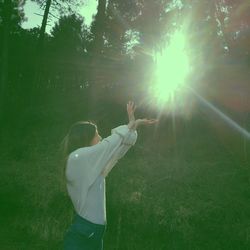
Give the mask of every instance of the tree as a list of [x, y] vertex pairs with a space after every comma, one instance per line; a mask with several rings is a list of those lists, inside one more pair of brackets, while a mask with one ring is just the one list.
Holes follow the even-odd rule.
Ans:
[[41, 26], [39, 35], [38, 44], [38, 50], [41, 54], [43, 51], [43, 44], [45, 33], [48, 17], [51, 5], [51, 1], [53, 0], [46, 0], [45, 9], [44, 8], [44, 13]]
[[16, 32], [19, 26], [24, 19], [24, 15], [23, 8], [25, 1], [18, 1], [4, 0], [0, 2], [0, 36], [2, 39], [0, 42], [2, 50], [1, 53], [1, 78], [0, 82], [1, 86], [0, 91], [1, 94], [0, 99], [0, 121], [1, 123], [4, 115], [5, 106], [4, 108], [6, 97], [6, 90], [8, 82], [9, 50], [8, 46], [9, 38], [12, 33]]
[[59, 54], [63, 57], [66, 57], [70, 55], [76, 56], [77, 55], [82, 55], [85, 53], [86, 49], [86, 43], [87, 37], [86, 39], [87, 32], [86, 28], [83, 23], [83, 18], [80, 17], [74, 14], [70, 15], [61, 17], [57, 23], [56, 23], [51, 32], [52, 37], [51, 41], [53, 50], [54, 52]]
[[101, 54], [103, 53], [104, 43], [104, 37], [106, 26], [106, 0], [98, 0], [97, 14], [95, 16], [91, 26], [91, 31], [93, 35], [93, 41], [90, 48], [91, 51], [96, 54]]
[[44, 9], [44, 12], [41, 26], [40, 31], [38, 43], [38, 52], [43, 50], [43, 44], [44, 36], [49, 16], [51, 15], [54, 16], [53, 12], [59, 13], [59, 15], [65, 15], [70, 13], [71, 14], [75, 12], [77, 8], [83, 4], [83, 0], [72, 0], [74, 1], [66, 0], [57, 1], [55, 0], [33, 0], [31, 1], [37, 2], [40, 6], [40, 7]]
[[[83, 2], [83, 0], [72, 0], [74, 1], [67, 0], [63, 0], [59, 1], [55, 0], [33, 0], [31, 1], [37, 2], [44, 11], [42, 22], [37, 43], [36, 55], [33, 72], [34, 72], [33, 81], [32, 80], [33, 83], [30, 90], [30, 96], [32, 104], [36, 99], [36, 97], [35, 90], [37, 85], [41, 85], [41, 82], [44, 76], [43, 77], [44, 71], [43, 73], [44, 67], [44, 56], [46, 53], [46, 51], [44, 51], [44, 42], [46, 35], [46, 27], [48, 22], [48, 18], [51, 16], [56, 16], [51, 12], [55, 12], [60, 15], [63, 13], [63, 15], [65, 15], [69, 13], [73, 13]], [[33, 100], [34, 98], [35, 96], [35, 100]]]

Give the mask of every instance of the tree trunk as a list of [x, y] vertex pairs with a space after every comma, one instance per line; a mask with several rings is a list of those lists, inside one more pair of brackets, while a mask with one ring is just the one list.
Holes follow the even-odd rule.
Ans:
[[11, 0], [4, 0], [3, 9], [3, 39], [2, 56], [1, 75], [1, 87], [0, 92], [1, 90], [0, 103], [0, 120], [1, 124], [2, 124], [4, 117], [6, 106], [5, 108], [6, 94], [6, 89], [8, 81], [8, 49], [9, 51], [8, 44], [10, 28], [11, 8]]
[[37, 95], [40, 93], [37, 93], [37, 87], [40, 83], [41, 77], [41, 73], [43, 65], [42, 63], [43, 61], [44, 43], [45, 31], [46, 29], [49, 12], [52, 0], [46, 0], [46, 4], [45, 8], [42, 22], [41, 27], [39, 33], [39, 37], [37, 43], [36, 51], [36, 55], [34, 64], [33, 75], [32, 84], [30, 87], [30, 97], [29, 95], [30, 100], [29, 101], [30, 105], [34, 105], [37, 100]]
[[97, 103], [98, 103], [98, 98], [96, 94], [96, 89], [100, 83], [99, 84], [98, 77], [100, 74], [100, 66], [101, 58], [103, 53], [104, 43], [105, 24], [106, 22], [106, 0], [98, 0], [98, 4], [97, 13], [95, 17], [95, 20], [92, 25], [92, 31], [94, 35], [94, 39], [93, 44], [91, 49], [92, 55], [91, 59], [90, 60], [90, 65], [91, 71], [90, 76], [91, 82], [88, 91], [87, 109], [87, 113], [89, 117], [93, 117], [93, 111], [95, 111]]
[[51, 4], [51, 0], [47, 0], [46, 2], [46, 6], [44, 12], [42, 23], [39, 34], [38, 47], [37, 46], [38, 54], [41, 54], [43, 49], [44, 40], [46, 27], [47, 25], [47, 21], [50, 8]]

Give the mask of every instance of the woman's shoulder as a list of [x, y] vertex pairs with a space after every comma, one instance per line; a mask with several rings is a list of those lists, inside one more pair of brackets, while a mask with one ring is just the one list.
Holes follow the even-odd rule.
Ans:
[[82, 155], [86, 153], [87, 152], [86, 147], [81, 147], [83, 148], [79, 148], [73, 151], [69, 154], [69, 158], [73, 159], [71, 158], [77, 158]]
[[98, 147], [97, 148], [95, 144], [94, 146], [91, 146], [79, 148], [70, 153], [69, 158], [70, 159], [77, 159], [81, 158], [85, 156], [88, 156], [95, 153]]

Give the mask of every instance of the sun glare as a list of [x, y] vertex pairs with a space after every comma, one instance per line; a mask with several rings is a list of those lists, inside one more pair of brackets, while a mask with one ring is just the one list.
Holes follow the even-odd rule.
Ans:
[[188, 57], [186, 51], [186, 41], [184, 33], [181, 31], [176, 31], [171, 37], [169, 43], [166, 47], [162, 52], [156, 54], [155, 58], [156, 62], [156, 82], [153, 88], [154, 95], [156, 99], [158, 104], [164, 104], [171, 101], [177, 90], [185, 83], [185, 79], [189, 71], [189, 66]]

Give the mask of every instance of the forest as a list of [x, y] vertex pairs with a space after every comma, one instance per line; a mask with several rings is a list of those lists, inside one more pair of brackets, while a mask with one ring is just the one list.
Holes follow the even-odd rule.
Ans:
[[[250, 127], [250, 1], [243, 0], [97, 0], [97, 11], [90, 26], [86, 25], [84, 17], [79, 14], [78, 9], [85, 4], [86, 0], [34, 0], [43, 11], [42, 23], [39, 27], [25, 29], [21, 26], [26, 19], [24, 10], [25, 0], [0, 0], [0, 159], [1, 165], [0, 184], [0, 242], [2, 250], [62, 249], [63, 236], [73, 217], [73, 208], [67, 194], [62, 169], [61, 143], [71, 124], [80, 120], [93, 120], [98, 126], [102, 137], [108, 136], [112, 128], [127, 123], [126, 103], [132, 99], [137, 105], [136, 117], [158, 117], [158, 126], [138, 129], [138, 142], [117, 165], [107, 178], [107, 209], [108, 225], [104, 240], [104, 249], [113, 250], [212, 250], [250, 250]], [[187, 52], [192, 71], [185, 80], [193, 91], [184, 96], [177, 93], [172, 104], [166, 102], [160, 105], [153, 93], [157, 68], [156, 55], [163, 55], [168, 45], [179, 43], [173, 39], [173, 33], [184, 30], [188, 48]], [[181, 74], [182, 57], [166, 52], [169, 64], [163, 64], [164, 86], [171, 86], [171, 78], [167, 78], [167, 65], [174, 65], [174, 75]], [[50, 32], [46, 32], [50, 18], [59, 13]]]

